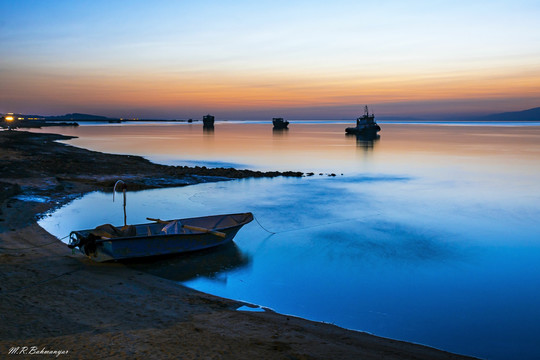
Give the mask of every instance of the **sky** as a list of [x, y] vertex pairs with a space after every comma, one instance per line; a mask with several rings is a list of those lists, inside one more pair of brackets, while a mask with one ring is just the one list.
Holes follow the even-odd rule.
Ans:
[[0, 0], [0, 113], [11, 112], [28, 114], [55, 115], [76, 112], [127, 118], [156, 118], [171, 119], [200, 118], [209, 112], [219, 119], [262, 119], [276, 117], [296, 119], [335, 119], [354, 118], [362, 114], [364, 103], [378, 116], [448, 117], [522, 110], [540, 105], [540, 1], [506, 0], [403, 1], [399, 0], [222, 1], [110, 0], [76, 1]]

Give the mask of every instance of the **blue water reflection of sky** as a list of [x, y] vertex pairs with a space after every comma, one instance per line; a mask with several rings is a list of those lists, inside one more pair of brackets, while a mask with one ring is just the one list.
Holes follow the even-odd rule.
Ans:
[[[538, 154], [540, 138], [526, 130], [516, 142], [519, 131], [506, 134], [488, 129], [476, 129], [476, 142], [467, 141], [468, 133], [446, 133], [460, 130], [437, 127], [406, 138], [389, 130], [372, 150], [359, 150], [368, 157], [355, 158], [344, 171], [344, 175], [295, 178], [251, 179], [128, 193], [128, 223], [144, 222], [146, 217], [177, 218], [219, 213], [252, 211], [262, 226], [276, 234], [270, 234], [255, 221], [244, 227], [235, 238], [239, 259], [236, 264], [226, 260], [216, 271], [216, 259], [210, 271], [200, 264], [204, 258], [219, 259], [219, 253], [165, 260], [158, 265], [144, 264], [149, 270], [167, 267], [168, 276], [189, 266], [200, 270], [183, 284], [209, 293], [270, 307], [277, 311], [397, 339], [420, 343], [450, 351], [492, 359], [539, 359], [540, 287], [540, 235], [540, 200]], [[112, 203], [112, 194], [92, 193], [74, 202], [41, 221], [42, 226], [60, 238], [74, 229], [91, 228], [103, 223], [121, 224], [123, 219], [121, 202]], [[228, 161], [224, 156], [215, 161]]]

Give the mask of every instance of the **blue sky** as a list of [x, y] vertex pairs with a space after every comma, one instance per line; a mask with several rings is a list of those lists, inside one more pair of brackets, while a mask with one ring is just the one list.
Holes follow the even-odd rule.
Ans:
[[264, 118], [276, 113], [298, 118], [339, 118], [356, 116], [365, 102], [384, 115], [413, 115], [483, 113], [522, 109], [540, 105], [540, 3], [535, 1], [301, 1], [1, 1], [0, 43], [3, 53], [0, 63], [0, 112], [13, 112], [53, 114], [79, 111], [118, 116], [181, 118], [192, 117], [211, 111], [224, 118]]

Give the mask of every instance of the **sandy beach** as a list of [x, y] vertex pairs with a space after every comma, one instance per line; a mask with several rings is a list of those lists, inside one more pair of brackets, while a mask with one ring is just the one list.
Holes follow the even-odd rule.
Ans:
[[[175, 167], [157, 165], [137, 156], [103, 154], [58, 143], [66, 136], [13, 131], [0, 131], [0, 316], [0, 358], [124, 359], [465, 359], [470, 358], [419, 345], [382, 338], [365, 333], [348, 330], [329, 324], [314, 322], [269, 311], [261, 312], [237, 311], [243, 303], [209, 295], [181, 286], [174, 282], [129, 268], [120, 263], [94, 263], [78, 253], [74, 253], [63, 243], [40, 227], [36, 221], [40, 215], [90, 191], [99, 190], [110, 191], [116, 180], [123, 179], [131, 189], [182, 186], [203, 182], [259, 176], [302, 176], [301, 173], [258, 172], [246, 170]], [[47, 198], [46, 202], [24, 201], [21, 195]]]

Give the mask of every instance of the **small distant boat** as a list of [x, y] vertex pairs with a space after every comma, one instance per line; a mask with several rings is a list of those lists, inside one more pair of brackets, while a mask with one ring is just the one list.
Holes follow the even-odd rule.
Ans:
[[273, 118], [272, 120], [274, 129], [286, 129], [288, 126], [289, 124], [290, 123], [282, 118]]
[[249, 213], [244, 213], [217, 215], [164, 221], [157, 219], [147, 218], [154, 222], [141, 224], [116, 227], [109, 224], [103, 225], [91, 230], [80, 230], [71, 232], [68, 246], [73, 249], [77, 248], [91, 259], [98, 262], [183, 253], [196, 251], [211, 248], [231, 242], [241, 228], [253, 220], [253, 214]]
[[209, 114], [204, 116], [203, 117], [203, 126], [206, 127], [213, 127], [214, 125], [215, 117]]
[[348, 134], [352, 134], [369, 136], [376, 135], [381, 129], [379, 125], [375, 122], [374, 118], [374, 114], [369, 115], [368, 106], [366, 105], [364, 109], [364, 116], [357, 118], [356, 123], [356, 127], [349, 127], [344, 130]]

